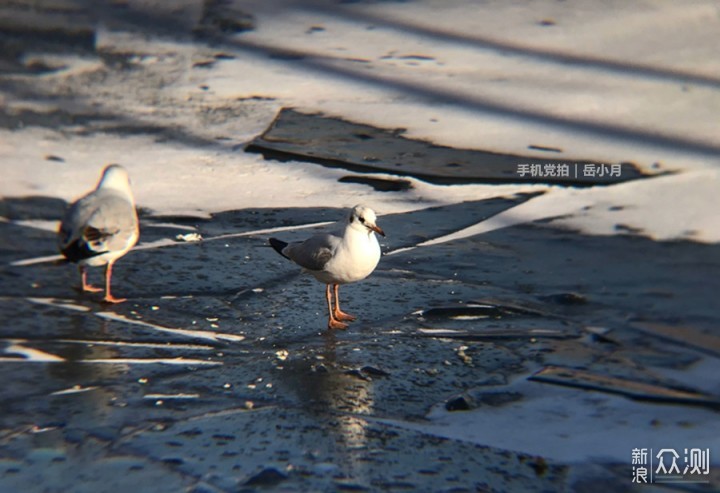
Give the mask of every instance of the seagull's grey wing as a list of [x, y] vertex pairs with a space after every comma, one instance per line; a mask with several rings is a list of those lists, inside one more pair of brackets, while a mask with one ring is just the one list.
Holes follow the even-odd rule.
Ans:
[[283, 254], [299, 265], [309, 270], [318, 271], [322, 271], [325, 265], [332, 257], [334, 251], [340, 241], [339, 237], [328, 234], [320, 234], [312, 237], [302, 242], [291, 243], [283, 250]]
[[84, 197], [72, 205], [62, 222], [59, 234], [59, 247], [63, 254], [70, 260], [75, 261], [109, 252], [120, 251], [130, 248], [137, 240], [138, 234], [138, 225], [137, 216], [132, 203], [123, 196], [111, 191], [99, 190]]

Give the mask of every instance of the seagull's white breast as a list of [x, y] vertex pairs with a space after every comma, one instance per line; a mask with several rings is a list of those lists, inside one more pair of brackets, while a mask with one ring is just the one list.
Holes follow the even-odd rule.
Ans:
[[322, 272], [314, 273], [316, 278], [322, 282], [342, 284], [362, 280], [372, 273], [376, 267], [381, 256], [381, 249], [375, 234], [356, 230], [352, 228], [347, 228], [342, 240], [338, 245], [331, 260], [326, 265]]

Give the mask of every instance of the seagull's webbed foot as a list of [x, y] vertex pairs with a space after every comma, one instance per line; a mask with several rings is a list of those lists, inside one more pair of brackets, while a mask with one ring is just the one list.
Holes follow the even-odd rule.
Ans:
[[[356, 317], [347, 313], [343, 312], [340, 308], [339, 293], [339, 287], [338, 283], [333, 285], [334, 296], [335, 302], [334, 307], [331, 311], [332, 314], [331, 317], [338, 321], [348, 321], [348, 322], [356, 320]], [[328, 304], [329, 308], [330, 308], [330, 303]], [[329, 294], [329, 288], [328, 291]]]
[[109, 262], [106, 266], [105, 279], [105, 296], [103, 299], [104, 302], [113, 304], [122, 303], [128, 300], [125, 298], [118, 298], [114, 297], [111, 293], [111, 280], [112, 276], [113, 262]]
[[113, 296], [110, 293], [103, 298], [103, 303], [116, 304], [121, 303], [127, 301], [127, 299], [125, 298], [117, 298]]
[[328, 329], [336, 329], [343, 330], [348, 328], [348, 324], [346, 324], [334, 318], [330, 318], [328, 321]]
[[341, 310], [337, 309], [333, 314], [334, 318], [339, 321], [346, 321], [350, 322], [356, 320], [356, 317], [347, 313], [341, 311]]
[[103, 291], [103, 288], [91, 285], [92, 284], [86, 284], [79, 286], [77, 289], [82, 292], [88, 292], [92, 293], [101, 292]]
[[85, 266], [79, 266], [78, 270], [79, 270], [81, 278], [81, 285], [78, 289], [82, 292], [89, 292], [94, 293], [103, 291], [103, 289], [99, 287], [94, 286], [87, 281], [87, 270]]

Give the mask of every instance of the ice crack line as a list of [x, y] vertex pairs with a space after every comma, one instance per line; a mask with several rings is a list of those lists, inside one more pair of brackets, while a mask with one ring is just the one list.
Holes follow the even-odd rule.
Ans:
[[[335, 222], [329, 221], [312, 223], [290, 226], [286, 226], [234, 233], [223, 234], [216, 236], [203, 238], [202, 242], [223, 240], [227, 239], [289, 231], [308, 229], [326, 226], [333, 224]], [[154, 241], [140, 244], [131, 251], [138, 251], [192, 244], [197, 242], [183, 242], [168, 238], [164, 238]], [[49, 255], [47, 256], [35, 257], [11, 262], [7, 265], [14, 267], [21, 267], [45, 263], [60, 261], [65, 258], [60, 255]]]
[[[245, 337], [241, 335], [202, 330], [192, 330], [166, 327], [139, 320], [135, 320], [113, 312], [92, 312], [93, 315], [103, 319], [141, 326], [156, 331], [168, 333], [192, 338], [210, 340], [216, 342], [220, 341], [235, 342], [243, 341]], [[29, 302], [76, 311], [82, 311], [87, 312], [86, 307], [61, 302], [53, 298], [28, 298]]]

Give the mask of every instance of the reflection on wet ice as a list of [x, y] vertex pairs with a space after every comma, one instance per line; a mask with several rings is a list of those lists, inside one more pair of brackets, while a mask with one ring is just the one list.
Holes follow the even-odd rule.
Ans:
[[342, 446], [338, 450], [355, 450], [366, 446], [368, 439], [366, 435], [367, 421], [359, 416], [368, 416], [374, 413], [373, 381], [369, 379], [360, 379], [344, 371], [350, 366], [338, 357], [338, 345], [335, 332], [329, 331], [323, 334], [324, 344], [317, 353], [308, 352], [308, 356], [300, 360], [287, 359], [284, 363], [285, 371], [281, 372], [288, 386], [296, 392], [306, 412], [318, 420], [331, 420], [336, 426], [331, 427], [338, 432], [337, 441]]

